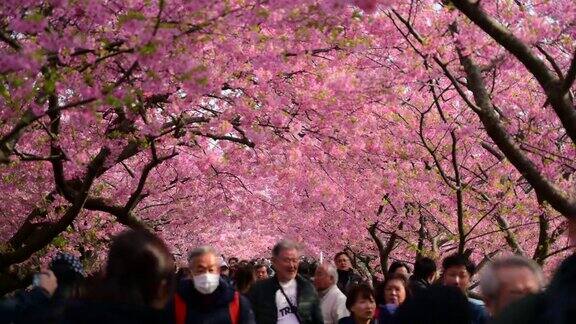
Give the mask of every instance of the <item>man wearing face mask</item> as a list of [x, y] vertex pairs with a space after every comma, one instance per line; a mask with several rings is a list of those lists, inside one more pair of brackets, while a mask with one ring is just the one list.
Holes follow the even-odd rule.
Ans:
[[192, 279], [181, 281], [171, 307], [173, 324], [255, 324], [254, 316], [249, 301], [238, 292], [220, 276], [220, 260], [215, 250], [207, 246], [203, 246], [190, 251], [188, 261]]

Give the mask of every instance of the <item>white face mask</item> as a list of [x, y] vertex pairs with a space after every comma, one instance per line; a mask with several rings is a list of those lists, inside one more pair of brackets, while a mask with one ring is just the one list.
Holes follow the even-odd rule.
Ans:
[[193, 276], [193, 282], [195, 287], [200, 293], [205, 294], [210, 294], [216, 290], [219, 285], [220, 274], [204, 273], [205, 274], [197, 275]]

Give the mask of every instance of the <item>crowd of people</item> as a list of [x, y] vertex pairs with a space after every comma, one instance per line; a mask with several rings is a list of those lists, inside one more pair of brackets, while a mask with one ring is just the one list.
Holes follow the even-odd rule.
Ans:
[[[273, 246], [271, 258], [247, 261], [232, 257], [227, 260], [210, 246], [196, 247], [189, 252], [187, 266], [177, 269], [174, 258], [162, 240], [150, 232], [129, 230], [113, 238], [104, 270], [87, 276], [79, 260], [70, 254], [57, 253], [48, 268], [35, 275], [33, 284], [29, 288], [4, 297], [0, 303], [0, 323], [97, 323], [254, 324], [350, 324], [491, 323], [573, 323], [576, 319], [576, 256], [569, 256], [547, 285], [540, 267], [530, 259], [514, 255], [500, 257], [485, 265], [475, 282], [476, 266], [466, 255], [456, 254], [445, 257], [438, 268], [433, 258], [421, 257], [412, 266], [398, 261], [391, 264], [382, 281], [366, 278], [358, 274], [352, 265], [350, 256], [344, 252], [337, 253], [331, 261], [319, 263], [302, 259], [299, 244], [284, 239]], [[479, 283], [478, 287], [471, 287], [473, 282]]]

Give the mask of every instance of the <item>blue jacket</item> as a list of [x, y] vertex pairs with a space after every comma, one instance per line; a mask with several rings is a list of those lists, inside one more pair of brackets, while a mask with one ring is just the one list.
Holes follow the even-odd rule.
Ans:
[[39, 287], [35, 287], [30, 290], [23, 290], [16, 292], [13, 297], [5, 298], [0, 301], [0, 323], [19, 323], [42, 322], [51, 319], [54, 315], [56, 308], [49, 294]]
[[385, 305], [382, 305], [377, 308], [379, 308], [378, 315], [378, 324], [393, 324], [394, 322], [394, 315], [388, 311], [388, 310]]
[[481, 301], [469, 298], [468, 299], [469, 306], [471, 317], [471, 324], [483, 324], [488, 323], [489, 319], [489, 315], [485, 308], [485, 307]]

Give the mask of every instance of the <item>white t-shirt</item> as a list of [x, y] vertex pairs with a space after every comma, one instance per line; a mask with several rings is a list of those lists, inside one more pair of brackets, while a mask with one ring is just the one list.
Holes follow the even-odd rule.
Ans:
[[[275, 299], [278, 312], [278, 323], [285, 324], [299, 324], [298, 320], [296, 316], [292, 311], [288, 302], [285, 297], [279, 288], [276, 292]], [[297, 306], [297, 284], [295, 278], [285, 283], [280, 283], [287, 297], [289, 298], [292, 305]]]
[[323, 318], [325, 324], [337, 324], [340, 319], [344, 317], [349, 316], [350, 314], [346, 307], [346, 297], [335, 284], [329, 288], [320, 299], [321, 301], [321, 307]]

